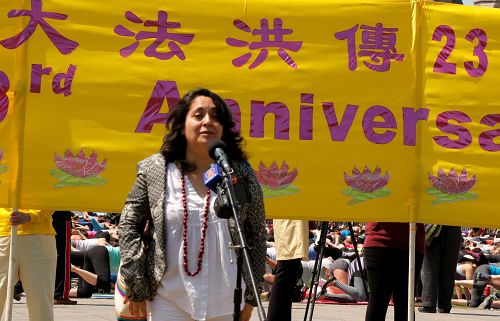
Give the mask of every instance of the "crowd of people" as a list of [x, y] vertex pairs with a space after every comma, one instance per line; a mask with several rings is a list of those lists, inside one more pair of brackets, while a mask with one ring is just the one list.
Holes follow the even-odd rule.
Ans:
[[[408, 223], [380, 223], [354, 224], [352, 236], [347, 224], [330, 222], [328, 228], [323, 259], [318, 265], [320, 280], [318, 290], [313, 297], [322, 300], [328, 300], [345, 303], [368, 302], [366, 320], [384, 320], [387, 308], [390, 302], [394, 303], [395, 313], [395, 320], [407, 320], [408, 264]], [[420, 313], [450, 313], [453, 304], [483, 309], [500, 308], [500, 230], [417, 224], [415, 275], [416, 284], [415, 297]], [[308, 289], [312, 287], [311, 272], [318, 249], [320, 226], [309, 226], [308, 255], [300, 261], [301, 265], [294, 287], [303, 289], [299, 300], [304, 300]], [[268, 273], [265, 277], [266, 283], [271, 284], [276, 278], [271, 271], [275, 266], [276, 251], [273, 233], [273, 225], [269, 221], [268, 230]], [[447, 254], [435, 255], [432, 247], [441, 248]], [[272, 293], [263, 292], [262, 299], [273, 298]], [[449, 260], [451, 267], [446, 270], [444, 260]], [[437, 271], [433, 271], [429, 266], [438, 266]], [[360, 262], [355, 254], [357, 249]]]
[[[70, 255], [71, 269], [73, 282], [69, 292], [69, 298], [89, 298], [96, 293], [113, 293], [120, 260], [120, 252], [117, 228], [121, 215], [116, 213], [81, 212], [68, 212], [71, 217]], [[323, 301], [327, 300], [343, 303], [367, 302], [377, 287], [369, 287], [367, 277], [372, 276], [367, 271], [365, 260], [369, 260], [365, 246], [367, 224], [355, 224], [353, 228], [354, 236], [350, 233], [347, 224], [329, 222], [322, 262], [318, 265], [319, 286], [312, 298]], [[454, 294], [449, 303], [449, 310], [452, 304], [483, 308], [500, 308], [500, 231], [475, 228], [461, 230], [460, 231], [460, 251], [454, 262], [453, 272], [450, 276], [454, 283]], [[319, 249], [320, 226], [309, 222], [307, 229], [307, 252], [300, 254], [294, 285], [295, 292], [292, 301], [301, 301], [307, 298], [308, 291], [313, 285], [313, 272]], [[266, 261], [265, 286], [260, 299], [266, 300], [270, 298], [272, 286], [278, 271], [277, 266], [275, 240], [275, 230], [272, 222], [268, 219], [266, 233], [267, 254]], [[55, 294], [55, 304], [73, 304], [77, 301], [62, 300], [62, 295]], [[417, 302], [422, 300], [422, 286], [417, 286], [416, 295]], [[15, 294], [25, 291], [18, 283]], [[394, 300], [394, 292], [390, 292], [388, 298]], [[393, 276], [385, 266], [382, 271]], [[404, 256], [399, 259], [405, 263], [408, 257]], [[23, 279], [25, 287], [31, 280]], [[357, 249], [360, 262], [355, 254]], [[423, 281], [417, 279], [417, 285]], [[353, 242], [358, 246], [355, 250]], [[59, 223], [65, 220], [53, 221]], [[290, 273], [290, 267], [285, 270]], [[380, 276], [374, 275], [381, 281]], [[404, 290], [408, 289], [403, 283]]]

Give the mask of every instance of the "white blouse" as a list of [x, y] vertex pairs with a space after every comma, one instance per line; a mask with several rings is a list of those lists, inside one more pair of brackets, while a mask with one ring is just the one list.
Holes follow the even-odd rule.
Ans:
[[[202, 320], [232, 314], [234, 289], [236, 285], [237, 261], [234, 249], [230, 249], [228, 245], [231, 241], [227, 220], [218, 218], [214, 211], [214, 204], [217, 193], [211, 192], [208, 224], [205, 241], [205, 250], [202, 261], [201, 270], [195, 277], [186, 276], [183, 265], [183, 221], [184, 211], [182, 203], [182, 196], [181, 173], [174, 163], [169, 163], [167, 173], [167, 184], [165, 193], [166, 233], [167, 268], [157, 293], [165, 299], [187, 313], [195, 320]], [[188, 177], [185, 177], [188, 213], [187, 232], [189, 271], [193, 273], [197, 270], [204, 210], [206, 199], [199, 196], [190, 182]], [[245, 287], [242, 279], [243, 291]]]

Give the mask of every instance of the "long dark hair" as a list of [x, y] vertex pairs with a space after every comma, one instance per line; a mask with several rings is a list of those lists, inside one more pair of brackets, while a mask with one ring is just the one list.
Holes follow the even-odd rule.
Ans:
[[168, 115], [166, 126], [168, 132], [164, 137], [161, 151], [167, 162], [174, 162], [179, 161], [183, 170], [187, 172], [192, 171], [196, 168], [194, 164], [188, 163], [186, 160], [187, 142], [183, 130], [189, 109], [194, 99], [199, 96], [203, 96], [211, 98], [216, 107], [216, 114], [217, 119], [223, 128], [222, 140], [227, 146], [226, 153], [231, 160], [243, 161], [247, 161], [247, 156], [242, 148], [243, 139], [238, 132], [234, 131], [235, 124], [232, 118], [231, 112], [222, 98], [210, 90], [203, 88], [195, 88], [184, 95], [181, 100], [177, 103], [172, 112]]

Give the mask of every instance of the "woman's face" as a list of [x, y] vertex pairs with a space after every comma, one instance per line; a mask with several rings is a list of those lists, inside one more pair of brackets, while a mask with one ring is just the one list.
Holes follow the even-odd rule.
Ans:
[[186, 117], [183, 132], [186, 138], [188, 150], [195, 150], [207, 152], [207, 146], [209, 141], [214, 139], [219, 140], [222, 138], [223, 130], [222, 126], [217, 118], [217, 110], [214, 103], [210, 97], [202, 96], [197, 96], [192, 102]]

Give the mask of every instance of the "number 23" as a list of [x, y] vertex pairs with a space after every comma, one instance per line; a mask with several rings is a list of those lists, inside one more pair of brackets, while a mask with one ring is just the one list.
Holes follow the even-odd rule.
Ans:
[[[444, 46], [441, 50], [436, 59], [433, 70], [435, 72], [451, 74], [456, 74], [456, 64], [447, 61], [451, 54], [455, 46], [456, 39], [454, 30], [450, 26], [444, 25], [440, 25], [435, 30], [432, 37], [433, 41], [441, 41], [442, 37], [446, 37], [446, 42]], [[464, 64], [466, 71], [471, 77], [480, 77], [486, 72], [488, 65], [488, 57], [484, 50], [485, 50], [487, 43], [487, 36], [483, 29], [471, 29], [465, 37], [469, 42], [473, 42], [477, 37], [478, 43], [474, 48], [473, 55], [478, 57], [478, 66], [474, 67], [474, 61], [466, 61]]]

